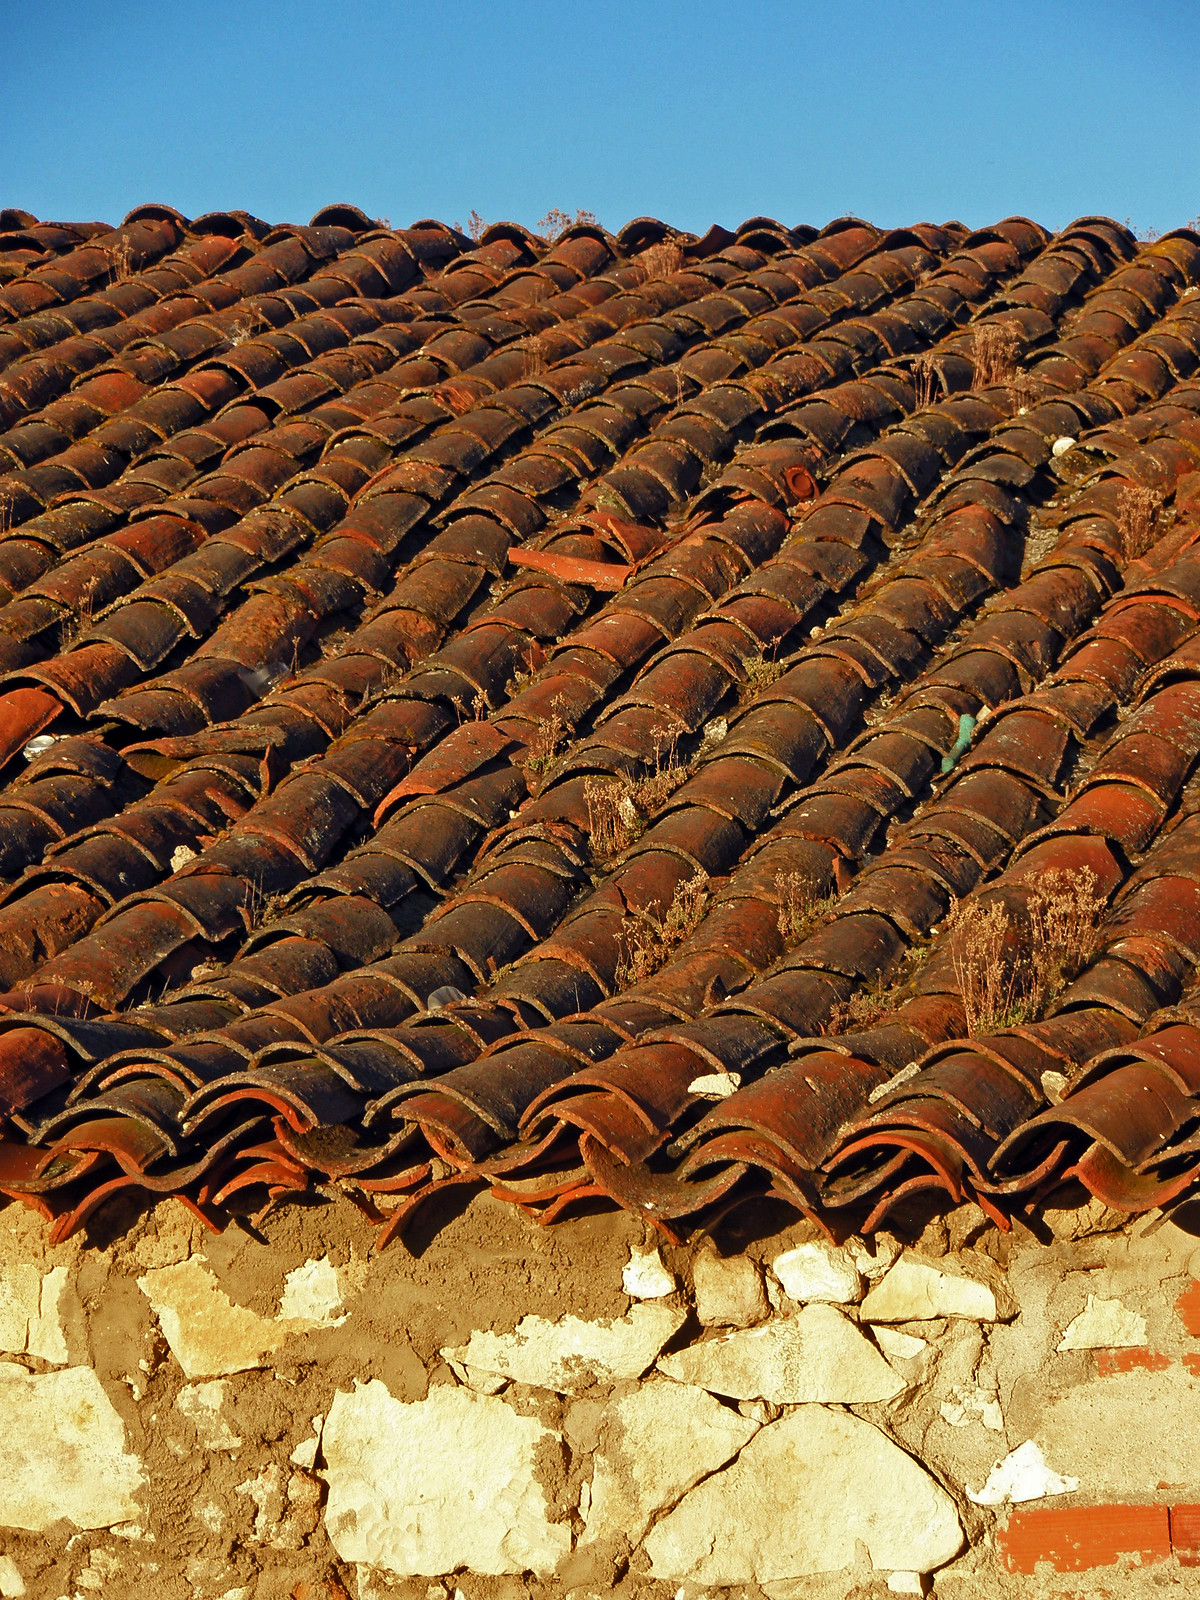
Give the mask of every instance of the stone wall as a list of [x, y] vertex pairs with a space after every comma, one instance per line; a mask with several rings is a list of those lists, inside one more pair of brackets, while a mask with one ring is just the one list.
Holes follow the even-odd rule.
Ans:
[[0, 1596], [294, 1600], [503, 1600], [616, 1593], [643, 1600], [794, 1600], [930, 1592], [945, 1597], [1197, 1593], [1200, 1589], [1200, 1396], [1200, 1252], [1183, 1215], [1128, 1227], [1101, 1207], [1051, 1212], [1005, 1236], [969, 1207], [912, 1232], [831, 1246], [804, 1222], [780, 1229], [780, 1212], [734, 1216], [719, 1235], [676, 1250], [654, 1246], [627, 1215], [587, 1216], [544, 1231], [484, 1196], [413, 1245], [370, 1256], [370, 1229], [349, 1204], [291, 1208], [212, 1237], [177, 1202], [109, 1219], [109, 1234], [47, 1250], [40, 1221], [8, 1207], [0, 1238]]

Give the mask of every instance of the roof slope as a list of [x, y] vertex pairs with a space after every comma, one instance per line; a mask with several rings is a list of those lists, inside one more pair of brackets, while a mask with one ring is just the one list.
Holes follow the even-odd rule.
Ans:
[[[819, 231], [760, 218], [698, 238], [642, 218], [616, 235], [584, 223], [547, 242], [505, 223], [475, 241], [432, 221], [393, 231], [342, 205], [282, 229], [237, 212], [193, 220], [151, 205], [113, 229], [0, 216], [0, 1192], [39, 1207], [63, 1238], [116, 1192], [178, 1193], [210, 1221], [333, 1184], [394, 1233], [445, 1184], [488, 1183], [541, 1220], [602, 1196], [676, 1231], [767, 1192], [832, 1225], [874, 1226], [914, 1195], [976, 1201], [1000, 1221], [1069, 1178], [1129, 1211], [1176, 1201], [1199, 1164], [1200, 1018], [1188, 1006], [1199, 955], [1200, 556], [1200, 238], [1186, 229], [1146, 245], [1109, 220], [1085, 217], [1053, 237], [1021, 217], [978, 231], [931, 223], [886, 233], [850, 217]], [[1006, 1005], [977, 1003], [987, 972], [1006, 981]]]

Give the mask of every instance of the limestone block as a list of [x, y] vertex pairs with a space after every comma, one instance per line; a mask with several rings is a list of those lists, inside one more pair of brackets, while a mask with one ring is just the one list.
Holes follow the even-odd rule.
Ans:
[[973, 1253], [968, 1257], [944, 1257], [935, 1263], [906, 1250], [878, 1283], [871, 1288], [862, 1304], [862, 1316], [866, 1321], [888, 1323], [954, 1318], [986, 1322], [1004, 1321], [1016, 1315], [1017, 1306], [1001, 1270], [987, 1257]]
[[641, 1377], [686, 1318], [685, 1311], [653, 1303], [638, 1303], [624, 1318], [589, 1321], [572, 1316], [555, 1321], [534, 1315], [523, 1317], [512, 1334], [475, 1330], [465, 1345], [442, 1350], [442, 1356], [475, 1372], [494, 1373], [510, 1380], [563, 1393], [572, 1393], [595, 1382], [609, 1383]]
[[68, 1273], [65, 1266], [56, 1267], [44, 1276], [32, 1263], [13, 1263], [0, 1268], [0, 1350], [13, 1354], [30, 1354], [52, 1363], [65, 1364], [69, 1358], [62, 1323], [62, 1304], [67, 1288]]
[[758, 1431], [730, 1467], [704, 1480], [655, 1526], [644, 1541], [654, 1579], [717, 1586], [773, 1583], [841, 1570], [855, 1562], [857, 1542], [864, 1544], [876, 1569], [925, 1572], [941, 1566], [958, 1554], [964, 1540], [953, 1502], [924, 1469], [876, 1428], [852, 1415], [805, 1404]]
[[736, 1400], [761, 1399], [778, 1405], [811, 1402], [846, 1404], [888, 1400], [901, 1392], [906, 1384], [858, 1328], [832, 1306], [813, 1304], [761, 1328], [740, 1331], [694, 1345], [659, 1361], [660, 1369], [672, 1378]]
[[0, 1595], [7, 1600], [17, 1600], [28, 1592], [20, 1572], [12, 1558], [6, 1555], [0, 1555]]
[[703, 1389], [672, 1383], [648, 1383], [614, 1403], [606, 1412], [594, 1461], [589, 1510], [580, 1548], [618, 1534], [636, 1546], [656, 1512], [676, 1501], [703, 1478], [729, 1461], [757, 1431], [757, 1425], [722, 1405]]
[[95, 1372], [85, 1367], [69, 1367], [57, 1372], [33, 1375], [13, 1363], [0, 1363], [0, 1525], [40, 1532], [63, 1517], [82, 1529], [104, 1528], [134, 1520], [140, 1511], [133, 1496], [147, 1483], [139, 1459], [126, 1450], [124, 1426]]
[[624, 1292], [633, 1300], [653, 1300], [663, 1298], [675, 1292], [677, 1286], [675, 1278], [664, 1266], [657, 1248], [641, 1249], [631, 1246], [630, 1259], [623, 1270], [622, 1285]]
[[872, 1327], [871, 1331], [884, 1355], [890, 1360], [910, 1360], [921, 1356], [929, 1347], [928, 1341], [885, 1325]]
[[853, 1260], [842, 1250], [823, 1242], [813, 1242], [802, 1244], [777, 1256], [772, 1264], [772, 1271], [791, 1300], [801, 1303], [817, 1301], [839, 1304], [857, 1303], [863, 1296], [862, 1278]]
[[967, 1497], [974, 1503], [982, 1505], [997, 1505], [1008, 1501], [1018, 1503], [1071, 1492], [1079, 1488], [1079, 1480], [1073, 1477], [1062, 1477], [1049, 1468], [1037, 1444], [1029, 1439], [994, 1466], [981, 1490], [966, 1489]]
[[763, 1285], [762, 1273], [756, 1262], [745, 1256], [723, 1258], [704, 1250], [696, 1256], [692, 1264], [697, 1316], [705, 1326], [750, 1327], [765, 1320], [770, 1314], [770, 1308]]
[[1088, 1294], [1086, 1308], [1069, 1324], [1057, 1346], [1059, 1352], [1083, 1349], [1145, 1347], [1147, 1332], [1146, 1318], [1128, 1308], [1117, 1298], [1101, 1298]]
[[314, 1326], [340, 1326], [347, 1318], [336, 1315], [342, 1309], [342, 1288], [338, 1271], [327, 1256], [319, 1259], [310, 1259], [286, 1275], [279, 1313], [281, 1318], [307, 1321]]
[[549, 1520], [550, 1507], [541, 1478], [561, 1443], [561, 1436], [530, 1417], [521, 1417], [503, 1401], [449, 1385], [436, 1385], [425, 1400], [407, 1405], [395, 1400], [378, 1379], [335, 1395], [321, 1434], [329, 1493], [324, 1517], [331, 1542], [342, 1561], [369, 1564], [402, 1576], [434, 1576], [461, 1568], [483, 1575], [531, 1573], [547, 1577], [571, 1548], [568, 1524]]

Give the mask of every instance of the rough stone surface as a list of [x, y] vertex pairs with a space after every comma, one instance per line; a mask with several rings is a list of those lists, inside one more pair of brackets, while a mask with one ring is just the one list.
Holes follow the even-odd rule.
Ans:
[[4, 1267], [0, 1274], [0, 1349], [6, 1353], [33, 1355], [53, 1364], [65, 1364], [69, 1358], [62, 1324], [61, 1305], [67, 1289], [67, 1269], [60, 1265], [44, 1275], [32, 1263], [18, 1262]]
[[342, 1288], [338, 1272], [326, 1256], [320, 1259], [310, 1259], [286, 1275], [280, 1306], [280, 1319], [305, 1321], [314, 1326], [338, 1326], [346, 1319], [337, 1315], [342, 1308]]
[[1125, 1497], [1161, 1496], [1161, 1483], [1196, 1486], [1200, 1481], [1200, 1380], [1179, 1366], [1162, 1371], [1134, 1370], [1083, 1383], [1058, 1394], [1050, 1393], [1031, 1432], [1048, 1460], [1065, 1473], [1075, 1474], [1091, 1496], [1120, 1500]]
[[134, 1497], [146, 1482], [139, 1459], [126, 1450], [125, 1429], [97, 1375], [87, 1367], [70, 1367], [58, 1372], [32, 1375], [13, 1363], [0, 1363], [0, 1525], [40, 1532], [63, 1517], [83, 1529], [103, 1528], [135, 1519], [140, 1511]]
[[746, 1256], [723, 1258], [704, 1250], [694, 1258], [692, 1267], [697, 1317], [705, 1326], [751, 1327], [765, 1320], [771, 1312], [757, 1262]]
[[841, 1570], [854, 1563], [858, 1541], [866, 1546], [875, 1569], [929, 1571], [952, 1559], [962, 1546], [962, 1534], [953, 1501], [925, 1471], [875, 1427], [851, 1415], [805, 1405], [758, 1431], [731, 1467], [705, 1480], [653, 1528], [645, 1541], [653, 1578], [723, 1587], [754, 1582], [767, 1584]]
[[219, 1377], [261, 1366], [264, 1357], [283, 1343], [289, 1330], [278, 1322], [232, 1302], [208, 1267], [195, 1257], [183, 1262], [148, 1272], [136, 1280], [158, 1317], [168, 1344], [188, 1379]]
[[615, 1402], [605, 1414], [595, 1458], [586, 1531], [581, 1547], [616, 1535], [635, 1545], [659, 1510], [674, 1503], [689, 1489], [731, 1459], [757, 1431], [757, 1425], [720, 1404], [703, 1389], [666, 1382], [650, 1383]]
[[0, 1555], [0, 1595], [7, 1600], [17, 1600], [28, 1592], [19, 1570], [11, 1558], [5, 1555]]
[[947, 1317], [989, 1322], [1006, 1319], [1016, 1314], [1016, 1305], [999, 1269], [989, 1258], [972, 1254], [969, 1259], [948, 1257], [936, 1263], [906, 1251], [868, 1293], [862, 1304], [862, 1318], [874, 1322], [907, 1322]]
[[641, 1249], [635, 1246], [631, 1248], [629, 1260], [622, 1272], [622, 1285], [625, 1293], [635, 1300], [652, 1300], [664, 1298], [675, 1292], [677, 1285], [674, 1276], [665, 1268], [657, 1248]]
[[1088, 1294], [1086, 1307], [1067, 1327], [1057, 1347], [1059, 1353], [1073, 1350], [1145, 1346], [1146, 1341], [1146, 1318], [1130, 1310], [1118, 1298], [1103, 1298]]
[[653, 1303], [634, 1305], [625, 1318], [587, 1321], [571, 1315], [555, 1322], [539, 1316], [523, 1317], [512, 1334], [475, 1331], [465, 1345], [442, 1350], [443, 1356], [475, 1371], [490, 1372], [515, 1381], [568, 1394], [595, 1382], [613, 1382], [641, 1377], [686, 1318], [685, 1311]]
[[886, 1324], [870, 1329], [884, 1355], [890, 1360], [911, 1360], [920, 1357], [929, 1347], [928, 1341], [888, 1326]]
[[832, 1306], [814, 1304], [759, 1329], [740, 1331], [695, 1345], [661, 1360], [659, 1368], [669, 1376], [739, 1401], [759, 1399], [778, 1404], [814, 1402], [846, 1404], [888, 1400], [903, 1391], [905, 1383], [858, 1328]]
[[324, 1521], [332, 1544], [343, 1561], [371, 1564], [403, 1576], [433, 1576], [463, 1567], [484, 1575], [517, 1574], [527, 1570], [546, 1577], [571, 1548], [568, 1524], [549, 1520], [549, 1503], [539, 1478], [556, 1455], [562, 1438], [532, 1417], [520, 1416], [504, 1402], [444, 1384], [433, 1388], [426, 1400], [406, 1405], [394, 1399], [381, 1381], [375, 1379], [335, 1396], [321, 1436], [329, 1492]]
[[221, 1408], [227, 1396], [228, 1386], [225, 1380], [218, 1379], [202, 1383], [185, 1385], [175, 1399], [176, 1409], [194, 1425], [199, 1444], [207, 1450], [232, 1451], [242, 1447], [243, 1439], [235, 1434], [221, 1414]]
[[823, 1242], [811, 1242], [802, 1244], [777, 1256], [772, 1264], [772, 1270], [788, 1296], [796, 1302], [825, 1302], [837, 1304], [851, 1304], [863, 1299], [862, 1277], [852, 1259], [842, 1250]]
[[967, 1488], [968, 1498], [976, 1504], [990, 1506], [1010, 1502], [1019, 1503], [1072, 1492], [1079, 1487], [1079, 1479], [1061, 1476], [1050, 1469], [1036, 1443], [1028, 1440], [996, 1464], [983, 1487], [976, 1491]]

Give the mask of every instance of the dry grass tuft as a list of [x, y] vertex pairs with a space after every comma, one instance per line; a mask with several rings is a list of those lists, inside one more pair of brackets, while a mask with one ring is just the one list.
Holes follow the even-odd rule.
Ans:
[[583, 209], [577, 210], [573, 216], [560, 208], [553, 207], [537, 223], [535, 233], [544, 242], [552, 245], [571, 227], [583, 225], [598, 225], [597, 218], [593, 212]]
[[637, 781], [623, 773], [614, 776], [594, 777], [585, 780], [584, 794], [589, 816], [589, 835], [592, 853], [596, 859], [604, 859], [622, 852], [644, 831], [646, 821], [660, 809], [691, 772], [691, 764], [680, 760], [678, 753], [678, 737], [685, 729], [678, 723], [654, 729], [653, 768]]
[[644, 820], [634, 800], [634, 784], [625, 774], [610, 778], [587, 777], [584, 786], [584, 796], [588, 811], [589, 838], [593, 857], [603, 859], [622, 853], [643, 830]]
[[566, 736], [566, 723], [562, 714], [566, 703], [562, 696], [555, 696], [551, 703], [551, 716], [539, 719], [525, 753], [523, 765], [527, 773], [544, 774], [553, 763]]
[[623, 923], [618, 937], [620, 950], [616, 972], [617, 987], [624, 988], [648, 978], [662, 966], [674, 949], [697, 929], [709, 904], [708, 876], [699, 870], [691, 879], [679, 884], [664, 915], [660, 918], [649, 910], [631, 911]]
[[1163, 497], [1157, 490], [1140, 485], [1128, 485], [1118, 492], [1118, 530], [1121, 536], [1124, 559], [1129, 562], [1142, 555], [1152, 546], [1158, 534], [1163, 502]]
[[915, 408], [921, 410], [933, 403], [941, 386], [941, 380], [933, 359], [925, 354], [913, 362], [910, 372], [914, 388]]
[[1038, 386], [1031, 374], [1023, 370], [1017, 370], [1010, 378], [1008, 386], [1013, 407], [1015, 413], [1025, 412], [1037, 403], [1039, 396]]
[[803, 873], [796, 871], [785, 873], [777, 872], [774, 880], [778, 907], [777, 925], [786, 948], [790, 949], [802, 940], [832, 910], [836, 896], [814, 897], [811, 883]]
[[85, 586], [75, 611], [67, 616], [61, 626], [61, 636], [62, 648], [69, 649], [90, 629], [93, 620], [96, 579], [92, 578]]
[[128, 238], [123, 237], [107, 248], [106, 253], [110, 262], [109, 271], [110, 285], [126, 282], [133, 276], [132, 257], [132, 247]]
[[1016, 330], [1004, 323], [988, 322], [979, 324], [974, 330], [972, 354], [975, 369], [972, 388], [976, 390], [1011, 383], [1016, 371], [1016, 358], [1021, 344]]
[[1011, 922], [1005, 907], [997, 901], [986, 906], [974, 900], [962, 900], [953, 912], [949, 929], [953, 965], [966, 1017], [968, 1034], [974, 1037], [1039, 1018], [1090, 959], [1096, 948], [1100, 919], [1107, 904], [1094, 873], [1086, 869], [1047, 871], [1034, 880], [1027, 906], [1030, 938], [1026, 949], [1021, 941], [1008, 940]]
[[675, 240], [664, 239], [642, 251], [635, 258], [634, 264], [639, 270], [642, 283], [665, 279], [681, 269], [684, 262], [684, 252]]

